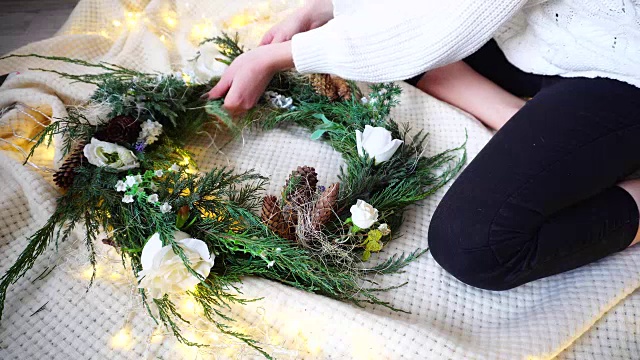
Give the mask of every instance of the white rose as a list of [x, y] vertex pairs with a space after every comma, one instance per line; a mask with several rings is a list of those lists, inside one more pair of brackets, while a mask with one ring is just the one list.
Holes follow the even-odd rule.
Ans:
[[224, 56], [220, 54], [215, 44], [208, 42], [199, 47], [199, 55], [193, 66], [193, 72], [195, 76], [192, 80], [196, 83], [201, 83], [199, 84], [208, 83], [213, 77], [221, 77], [228, 66], [220, 61], [216, 60], [216, 58], [224, 58]]
[[356, 138], [358, 154], [363, 157], [365, 151], [375, 162], [377, 164], [384, 162], [390, 159], [398, 148], [402, 145], [403, 141], [398, 139], [392, 139], [391, 132], [382, 127], [374, 127], [366, 125], [363, 133], [356, 129]]
[[378, 210], [369, 204], [362, 200], [357, 200], [357, 203], [350, 208], [352, 222], [358, 227], [362, 229], [367, 229], [371, 227], [378, 219]]
[[[201, 282], [197, 277], [190, 273], [180, 257], [175, 253], [170, 245], [162, 246], [160, 236], [157, 232], [146, 242], [141, 255], [141, 261], [143, 270], [138, 273], [139, 287], [147, 290], [152, 298], [159, 298], [168, 293], [179, 293], [190, 289]], [[191, 238], [188, 234], [181, 232], [175, 232], [174, 238], [190, 262], [190, 267], [204, 278], [207, 278], [214, 263], [214, 257], [209, 251], [206, 244], [200, 240]]]
[[132, 151], [122, 146], [111, 143], [105, 142], [92, 138], [90, 143], [84, 146], [84, 156], [88, 159], [89, 163], [99, 167], [109, 167], [117, 170], [118, 171], [123, 171], [139, 167], [139, 164], [136, 157]]

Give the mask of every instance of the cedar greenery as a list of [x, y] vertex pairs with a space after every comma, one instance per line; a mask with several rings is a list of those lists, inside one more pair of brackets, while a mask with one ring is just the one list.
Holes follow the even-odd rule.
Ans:
[[[187, 292], [201, 307], [206, 318], [222, 332], [238, 339], [270, 358], [255, 340], [230, 328], [234, 315], [229, 313], [230, 305], [257, 300], [241, 298], [236, 284], [245, 276], [257, 276], [360, 306], [370, 303], [401, 312], [375, 294], [397, 288], [366, 288], [369, 274], [395, 274], [427, 251], [419, 249], [409, 254], [394, 255], [372, 267], [362, 266], [361, 257], [392, 239], [390, 235], [375, 234], [377, 247], [367, 247], [367, 234], [353, 234], [348, 223], [348, 208], [361, 198], [380, 210], [380, 220], [393, 229], [399, 229], [407, 207], [429, 196], [457, 174], [465, 161], [464, 146], [428, 157], [423, 155], [427, 135], [420, 132], [410, 137], [408, 128], [400, 126], [390, 118], [390, 110], [398, 104], [399, 87], [392, 84], [372, 84], [368, 104], [362, 101], [363, 93], [351, 81], [351, 98], [335, 101], [315, 92], [308, 77], [291, 72], [277, 74], [267, 89], [294, 99], [295, 110], [276, 109], [264, 100], [242, 121], [234, 123], [222, 108], [222, 101], [204, 101], [199, 97], [214, 84], [187, 84], [180, 76], [145, 73], [106, 63], [94, 64], [81, 60], [30, 54], [9, 57], [34, 57], [84, 66], [99, 72], [77, 76], [43, 68], [76, 82], [92, 84], [97, 87], [86, 106], [69, 108], [68, 116], [46, 127], [38, 136], [29, 156], [40, 146], [50, 146], [54, 135], [63, 135], [62, 152], [67, 155], [80, 143], [87, 143], [115, 117], [124, 115], [140, 119], [151, 119], [162, 124], [164, 132], [157, 142], [135, 152], [141, 168], [128, 171], [129, 175], [141, 175], [143, 182], [135, 187], [134, 202], [126, 205], [114, 187], [126, 174], [84, 163], [78, 168], [69, 189], [58, 198], [56, 211], [44, 226], [30, 237], [28, 245], [0, 281], [0, 317], [3, 310], [7, 288], [25, 274], [49, 245], [67, 239], [75, 227], [83, 226], [86, 234], [85, 242], [94, 271], [96, 260], [94, 243], [101, 230], [110, 234], [109, 243], [119, 249], [124, 264], [128, 263], [135, 275], [142, 270], [140, 255], [147, 240], [154, 232], [180, 256], [190, 272], [202, 281], [196, 288]], [[343, 156], [346, 164], [341, 170], [336, 216], [318, 232], [333, 243], [337, 252], [328, 253], [281, 238], [267, 227], [258, 215], [267, 179], [253, 171], [237, 174], [231, 169], [220, 168], [198, 175], [184, 168], [179, 171], [167, 171], [172, 164], [196, 166], [183, 146], [208, 123], [234, 131], [250, 125], [270, 129], [285, 123], [293, 123], [312, 131], [312, 138], [324, 140]], [[359, 157], [356, 149], [355, 130], [363, 130], [366, 125], [385, 127], [404, 143], [391, 160], [375, 166], [373, 159]], [[186, 231], [194, 238], [201, 239], [216, 256], [214, 267], [206, 280], [193, 270], [182, 249], [172, 237], [176, 230]], [[200, 346], [183, 337], [180, 328], [189, 322], [179, 314], [169, 294], [157, 299], [149, 299], [145, 291], [140, 289], [144, 305], [153, 319], [171, 330], [178, 340], [186, 344]], [[229, 62], [244, 52], [237, 39], [225, 35], [213, 39]], [[160, 199], [172, 205], [174, 211], [162, 214], [157, 205], [147, 202], [147, 190], [153, 186]], [[88, 121], [91, 110], [103, 114], [98, 124]], [[285, 189], [283, 199], [297, 183], [294, 176]], [[154, 175], [155, 169], [165, 169], [163, 176]]]

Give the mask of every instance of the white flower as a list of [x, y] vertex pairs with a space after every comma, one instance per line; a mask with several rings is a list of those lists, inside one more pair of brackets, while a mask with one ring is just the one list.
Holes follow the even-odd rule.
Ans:
[[[141, 259], [143, 270], [138, 273], [139, 288], [147, 289], [151, 298], [159, 298], [168, 293], [179, 293], [190, 289], [200, 283], [200, 279], [191, 273], [187, 268], [180, 257], [175, 253], [170, 245], [163, 246], [158, 233], [155, 233], [147, 242], [142, 250]], [[187, 233], [176, 232], [173, 237], [189, 261], [191, 268], [203, 278], [207, 278], [214, 263], [215, 256], [209, 252], [207, 245], [202, 240], [191, 238]]]
[[272, 91], [265, 92], [265, 96], [272, 106], [276, 108], [288, 109], [289, 110], [294, 110], [295, 108], [293, 105], [293, 99], [290, 97], [286, 97], [282, 95]]
[[132, 195], [124, 195], [122, 199], [122, 202], [125, 203], [131, 203], [135, 200], [134, 199]]
[[378, 229], [382, 234], [384, 236], [388, 235], [392, 232], [391, 231], [388, 226], [388, 224], [384, 223], [378, 227]]
[[177, 172], [181, 170], [180, 166], [178, 166], [178, 165], [174, 163], [169, 169], [169, 171], [172, 171]]
[[92, 138], [90, 143], [86, 145], [83, 150], [85, 157], [88, 159], [89, 163], [99, 167], [109, 167], [119, 171], [123, 171], [139, 167], [139, 164], [136, 157], [132, 151], [122, 146], [111, 143], [105, 142]]
[[162, 125], [158, 122], [150, 120], [147, 120], [141, 124], [141, 130], [138, 137], [138, 143], [144, 143], [148, 145], [153, 143], [158, 140], [158, 138], [162, 133]]
[[383, 95], [387, 93], [387, 89], [384, 88], [379, 91], [378, 92], [379, 95]]
[[152, 191], [156, 191], [160, 188], [154, 183], [150, 183], [149, 186], [150, 190]]
[[369, 99], [366, 97], [362, 97], [361, 99], [361, 103], [363, 104], [367, 104], [369, 103]]
[[213, 43], [206, 43], [200, 46], [197, 59], [191, 62], [193, 76], [192, 77], [192, 81], [199, 84], [208, 83], [213, 77], [221, 77], [228, 66], [220, 61], [216, 60], [217, 58], [226, 59], [218, 50], [217, 46]]
[[164, 202], [160, 207], [160, 212], [164, 214], [170, 212], [172, 210], [172, 206], [166, 202]]
[[126, 176], [125, 181], [125, 185], [126, 183], [127, 187], [131, 187], [142, 182], [142, 178], [141, 175], [137, 174], [139, 175], [132, 175]]
[[267, 264], [267, 268], [270, 268], [274, 266], [275, 262], [275, 260], [271, 261], [270, 260]]
[[163, 170], [156, 170], [154, 173], [155, 176], [158, 177], [162, 177], [164, 174]]
[[119, 180], [116, 184], [116, 190], [119, 192], [124, 192], [126, 191], [128, 187], [126, 183], [121, 180]]
[[392, 139], [391, 132], [382, 127], [374, 127], [366, 125], [363, 133], [356, 129], [356, 139], [358, 154], [363, 157], [365, 151], [375, 162], [377, 164], [384, 162], [390, 159], [398, 148], [402, 145], [403, 141], [398, 139]]
[[352, 222], [358, 227], [362, 229], [367, 229], [371, 227], [378, 219], [378, 210], [369, 204], [362, 200], [357, 200], [357, 203], [350, 208]]
[[158, 196], [157, 194], [153, 194], [149, 196], [148, 195], [147, 201], [150, 203], [157, 203], [159, 199], [158, 200]]

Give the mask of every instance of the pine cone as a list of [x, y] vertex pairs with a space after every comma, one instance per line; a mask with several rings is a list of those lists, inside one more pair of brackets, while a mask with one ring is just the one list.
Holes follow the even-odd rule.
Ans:
[[334, 84], [339, 97], [344, 100], [348, 100], [351, 99], [351, 88], [348, 82], [345, 80], [341, 78], [336, 76], [332, 76], [332, 80]]
[[334, 183], [328, 188], [324, 191], [316, 203], [315, 203], [312, 215], [312, 222], [314, 229], [319, 230], [334, 216], [334, 211], [336, 206], [337, 200], [339, 193], [339, 183]]
[[347, 81], [335, 75], [323, 74], [311, 74], [310, 79], [311, 83], [317, 93], [328, 97], [332, 102], [338, 99], [347, 100], [351, 98], [351, 87]]
[[65, 190], [69, 188], [73, 183], [74, 179], [76, 175], [76, 168], [82, 165], [84, 159], [84, 155], [83, 151], [86, 144], [85, 142], [80, 142], [76, 147], [73, 152], [69, 155], [60, 168], [54, 173], [53, 178], [55, 184], [61, 188]]
[[312, 74], [310, 77], [311, 83], [315, 90], [317, 94], [323, 95], [327, 97], [332, 101], [336, 100], [338, 98], [338, 94], [330, 75], [328, 74]]
[[109, 121], [105, 127], [94, 135], [95, 138], [102, 141], [117, 143], [121, 143], [134, 144], [138, 138], [141, 128], [141, 122], [129, 116], [117, 116]]
[[307, 166], [297, 167], [299, 168], [292, 172], [287, 181], [283, 191], [283, 197], [287, 203], [300, 206], [309, 202], [316, 191], [318, 182], [316, 170], [312, 167]]
[[264, 196], [261, 215], [262, 221], [275, 233], [284, 239], [295, 240], [295, 233], [290, 233], [290, 226], [286, 223], [281, 210], [277, 203], [277, 198], [274, 196]]

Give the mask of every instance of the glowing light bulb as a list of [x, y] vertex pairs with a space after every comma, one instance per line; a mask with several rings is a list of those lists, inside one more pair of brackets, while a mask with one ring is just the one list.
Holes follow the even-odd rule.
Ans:
[[113, 348], [119, 349], [123, 349], [128, 347], [131, 344], [132, 338], [128, 329], [126, 328], [122, 328], [111, 340], [111, 344]]
[[172, 28], [176, 26], [177, 22], [176, 19], [170, 16], [166, 16], [165, 19], [164, 19], [167, 25]]
[[195, 311], [196, 307], [196, 303], [191, 299], [188, 299], [184, 301], [182, 305], [182, 308], [185, 313], [192, 313]]
[[240, 28], [245, 26], [254, 21], [256, 21], [254, 17], [246, 13], [242, 13], [234, 16], [230, 19], [229, 26], [232, 28]]
[[166, 42], [166, 39], [165, 35], [161, 35], [160, 38], [160, 39], [162, 42]]
[[118, 20], [113, 20], [112, 24], [113, 24], [114, 27], [119, 27], [123, 24]]

